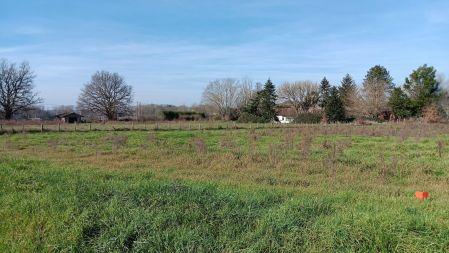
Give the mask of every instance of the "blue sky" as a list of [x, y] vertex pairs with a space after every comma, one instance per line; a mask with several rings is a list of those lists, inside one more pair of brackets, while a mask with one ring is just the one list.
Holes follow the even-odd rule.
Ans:
[[395, 84], [402, 84], [404, 79], [412, 70], [425, 63], [435, 66], [440, 74], [449, 75], [449, 1], [384, 0], [374, 1], [325, 1], [273, 0], [245, 1], [231, 0], [215, 1], [183, 0], [88, 1], [0, 0], [0, 57], [16, 62], [27, 60], [36, 73], [36, 88], [45, 100], [44, 105], [49, 107], [62, 104], [75, 104], [81, 88], [96, 70], [106, 70], [120, 73], [134, 89], [136, 101], [147, 103], [188, 104], [200, 102], [202, 90], [210, 80], [227, 77], [241, 78], [246, 77], [262, 82], [269, 77], [278, 85], [285, 81], [308, 80], [319, 81], [324, 75], [335, 84], [348, 72], [360, 83], [369, 67], [378, 64], [386, 66], [394, 78]]

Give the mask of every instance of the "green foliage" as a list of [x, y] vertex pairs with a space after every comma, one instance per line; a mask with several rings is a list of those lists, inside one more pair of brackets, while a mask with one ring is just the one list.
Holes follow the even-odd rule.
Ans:
[[384, 114], [388, 109], [388, 99], [394, 86], [393, 79], [386, 68], [380, 65], [376, 65], [368, 70], [363, 83], [363, 110], [367, 114], [365, 115], [374, 118], [376, 118]]
[[162, 111], [163, 119], [169, 121], [181, 119], [182, 120], [192, 121], [193, 120], [202, 119], [206, 118], [206, 117], [205, 113], [201, 113], [192, 111]]
[[439, 82], [436, 78], [436, 70], [432, 66], [428, 66], [425, 64], [412, 72], [409, 77], [405, 79], [404, 89], [410, 98], [415, 114], [420, 115], [424, 107], [436, 101], [439, 96], [440, 92]]
[[[341, 85], [339, 88], [340, 95], [343, 101], [343, 102], [348, 101], [350, 100], [350, 96], [352, 96], [355, 94], [357, 86], [356, 86], [355, 82], [352, 77], [348, 74], [342, 79], [341, 84]], [[346, 103], [345, 106], [347, 106]]]
[[319, 106], [323, 108], [325, 108], [328, 97], [329, 98], [331, 86], [328, 80], [327, 80], [325, 76], [320, 83], [319, 98]]
[[179, 113], [174, 111], [164, 111], [162, 112], [164, 120], [168, 120], [169, 121], [174, 120], [179, 118]]
[[388, 92], [389, 91], [391, 91], [394, 87], [393, 79], [390, 75], [389, 71], [384, 67], [379, 65], [377, 65], [369, 69], [365, 77], [364, 82], [382, 83], [386, 84]]
[[323, 115], [321, 112], [304, 112], [306, 113], [301, 113], [297, 115], [294, 119], [295, 124], [296, 123], [313, 124], [317, 124], [321, 122]]
[[325, 111], [327, 118], [329, 122], [334, 122], [345, 121], [345, 111], [344, 107], [343, 102], [339, 93], [339, 91], [336, 87], [332, 87], [330, 90], [329, 96], [325, 105]]
[[414, 106], [413, 108], [412, 103], [410, 99], [404, 91], [399, 87], [393, 89], [392, 93], [389, 99], [389, 105], [394, 115], [400, 118], [407, 118], [412, 116], [415, 115]]
[[276, 112], [275, 108], [277, 97], [275, 87], [269, 78], [264, 86], [264, 88], [256, 93], [255, 97], [251, 99], [249, 105], [242, 111], [244, 112], [241, 117], [240, 121], [245, 122], [249, 122], [244, 120], [250, 120], [254, 119], [257, 122], [270, 122], [276, 119]]
[[253, 114], [245, 112], [244, 112], [242, 113], [241, 113], [237, 121], [241, 123], [265, 123], [269, 122], [269, 121], [261, 116], [260, 116]]

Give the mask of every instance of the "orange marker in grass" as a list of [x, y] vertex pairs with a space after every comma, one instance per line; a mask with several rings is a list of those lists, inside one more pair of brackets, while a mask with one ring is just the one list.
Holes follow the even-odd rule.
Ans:
[[424, 192], [416, 191], [415, 194], [416, 198], [417, 198], [422, 201], [428, 198], [429, 197], [429, 193], [428, 192]]

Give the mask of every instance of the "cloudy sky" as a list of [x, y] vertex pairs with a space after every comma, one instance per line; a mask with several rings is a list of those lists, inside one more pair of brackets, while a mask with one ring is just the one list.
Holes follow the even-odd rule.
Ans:
[[288, 81], [309, 79], [318, 82], [324, 75], [335, 84], [348, 72], [360, 83], [369, 67], [380, 64], [388, 68], [398, 85], [402, 84], [404, 79], [412, 70], [425, 63], [436, 67], [441, 74], [449, 75], [449, 1], [384, 0], [372, 1], [348, 0], [335, 1], [265, 0], [146, 0], [71, 1], [47, 0], [0, 0], [0, 57], [13, 62], [28, 61], [37, 76], [35, 82], [36, 88], [45, 101], [44, 105], [49, 107], [62, 104], [75, 104], [81, 88], [96, 70], [106, 70], [120, 73], [135, 90], [135, 100], [145, 103], [188, 104], [200, 102], [202, 90], [210, 80], [226, 77], [242, 78], [247, 77], [261, 83], [269, 77], [277, 84]]

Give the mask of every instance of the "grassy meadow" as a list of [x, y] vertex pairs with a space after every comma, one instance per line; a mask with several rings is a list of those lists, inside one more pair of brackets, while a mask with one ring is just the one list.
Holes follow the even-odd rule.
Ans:
[[[0, 252], [317, 252], [449, 252], [449, 134], [449, 124], [385, 124], [361, 126], [342, 125], [299, 125], [292, 128], [257, 128], [247, 129], [115, 131], [4, 133], [0, 138]], [[414, 197], [415, 191], [430, 191], [430, 198], [421, 202]]]

